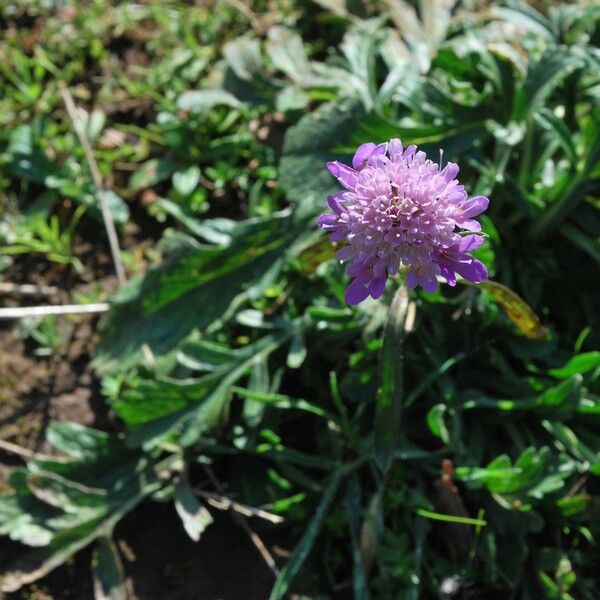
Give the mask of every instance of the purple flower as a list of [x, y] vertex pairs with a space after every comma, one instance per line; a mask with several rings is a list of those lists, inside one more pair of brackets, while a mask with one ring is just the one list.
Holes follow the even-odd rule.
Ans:
[[330, 211], [318, 217], [318, 226], [329, 233], [333, 242], [347, 242], [336, 254], [340, 261], [349, 263], [347, 273], [352, 279], [345, 295], [348, 304], [358, 304], [369, 296], [376, 298], [382, 296], [388, 276], [395, 276], [402, 265], [407, 268], [406, 284], [412, 289], [419, 285], [429, 293], [437, 290], [437, 277], [441, 276], [453, 287], [456, 283], [456, 274], [478, 284], [488, 278], [485, 265], [468, 254], [482, 244], [481, 225], [472, 219], [487, 209], [489, 200], [482, 196], [468, 197], [464, 187], [456, 179], [459, 169], [455, 163], [449, 163], [443, 168], [430, 160], [413, 145], [404, 150], [399, 139], [392, 139], [386, 144], [366, 143], [357, 148], [351, 167], [335, 161], [326, 166], [344, 189], [327, 199]]

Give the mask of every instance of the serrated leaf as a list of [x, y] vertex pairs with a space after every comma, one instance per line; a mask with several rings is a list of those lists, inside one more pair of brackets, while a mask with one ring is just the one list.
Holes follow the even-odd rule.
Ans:
[[259, 339], [236, 354], [235, 361], [228, 364], [226, 369], [212, 372], [202, 378], [182, 381], [170, 379], [144, 381], [127, 393], [114, 405], [120, 416], [138, 427], [135, 432], [129, 436], [128, 441], [131, 446], [142, 445], [147, 448], [153, 447], [172, 432], [177, 431], [179, 444], [186, 446], [194, 444], [203, 433], [219, 425], [226, 414], [233, 392], [232, 387], [243, 377], [247, 375], [257, 360], [261, 360], [281, 346], [289, 337], [289, 332], [279, 331]]
[[103, 521], [100, 517], [76, 528], [58, 533], [49, 545], [34, 551], [28, 555], [8, 565], [8, 569], [0, 572], [0, 590], [7, 592], [14, 592], [18, 590], [24, 585], [34, 582], [65, 562], [72, 555], [89, 544], [97, 535], [96, 531]]

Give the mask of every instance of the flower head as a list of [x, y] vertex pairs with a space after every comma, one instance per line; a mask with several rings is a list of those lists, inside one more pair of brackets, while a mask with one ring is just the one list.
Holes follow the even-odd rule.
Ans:
[[338, 260], [349, 263], [347, 273], [353, 280], [345, 291], [348, 304], [358, 304], [369, 296], [376, 298], [382, 296], [388, 276], [395, 276], [402, 265], [407, 268], [407, 284], [411, 289], [419, 285], [428, 292], [436, 291], [438, 275], [453, 287], [456, 283], [456, 273], [477, 284], [487, 279], [485, 265], [468, 254], [483, 243], [480, 224], [472, 218], [486, 210], [489, 200], [482, 196], [468, 197], [464, 187], [455, 178], [459, 170], [457, 164], [449, 163], [443, 168], [429, 159], [413, 145], [405, 149], [397, 138], [385, 144], [364, 143], [356, 150], [351, 167], [336, 161], [328, 163], [327, 167], [344, 189], [327, 199], [330, 211], [318, 217], [318, 226], [329, 233], [333, 242], [347, 242], [337, 253]]

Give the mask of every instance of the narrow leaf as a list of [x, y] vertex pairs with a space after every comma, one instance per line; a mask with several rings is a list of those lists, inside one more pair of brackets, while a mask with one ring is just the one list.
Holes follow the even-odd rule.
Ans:
[[360, 538], [362, 514], [361, 499], [361, 491], [359, 481], [357, 476], [353, 476], [349, 483], [346, 498], [346, 512], [352, 546], [353, 568], [353, 578], [354, 600], [368, 600], [370, 596], [369, 593], [366, 573], [361, 550]]
[[340, 483], [341, 477], [341, 470], [335, 471], [323, 493], [321, 501], [314, 514], [303, 536], [286, 565], [281, 571], [276, 580], [270, 596], [270, 600], [279, 600], [285, 597], [293, 580], [300, 570], [311, 550], [321, 529], [323, 522], [334, 499]]

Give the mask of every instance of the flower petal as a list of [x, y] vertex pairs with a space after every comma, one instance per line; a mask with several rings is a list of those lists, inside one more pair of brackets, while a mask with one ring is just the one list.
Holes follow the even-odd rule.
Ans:
[[317, 220], [318, 226], [324, 229], [329, 229], [338, 225], [338, 216], [328, 213], [326, 213], [319, 216]]
[[370, 288], [365, 283], [362, 278], [355, 278], [345, 290], [345, 299], [348, 304], [352, 305], [356, 305], [363, 301], [368, 297], [370, 292]]
[[479, 235], [472, 234], [466, 236], [461, 239], [458, 245], [458, 251], [462, 253], [474, 251], [482, 245], [484, 241], [483, 237]]
[[438, 284], [435, 274], [429, 271], [425, 271], [427, 272], [422, 273], [420, 279], [420, 284], [427, 293], [433, 293], [437, 290]]
[[338, 162], [337, 160], [333, 162], [328, 162], [327, 167], [331, 174], [339, 180], [342, 185], [348, 189], [352, 189], [355, 187], [358, 180], [356, 171], [348, 166]]
[[448, 182], [454, 180], [459, 171], [459, 166], [455, 163], [449, 162], [444, 168], [441, 172], [442, 177]]
[[335, 196], [329, 196], [327, 199], [328, 206], [336, 213], [339, 215], [343, 212], [344, 212], [344, 208], [339, 201]]
[[369, 286], [370, 288], [370, 294], [372, 298], [377, 299], [383, 294], [387, 280], [387, 275], [383, 275], [372, 280]]
[[377, 146], [371, 142], [369, 143], [365, 143], [359, 146], [355, 154], [354, 155], [352, 163], [355, 170], [359, 170], [366, 166], [368, 160]]
[[418, 284], [419, 283], [417, 274], [416, 269], [412, 268], [408, 271], [406, 279], [407, 286], [411, 289], [414, 289]]
[[456, 285], [456, 278], [455, 271], [452, 267], [451, 264], [441, 260], [438, 264], [440, 271], [441, 276], [445, 278], [446, 282], [453, 287]]
[[355, 255], [355, 249], [351, 246], [346, 246], [338, 250], [336, 254], [336, 258], [340, 261], [345, 261], [351, 258]]
[[403, 150], [403, 146], [400, 140], [396, 138], [394, 138], [389, 141], [388, 147], [389, 151], [389, 155], [392, 160], [394, 160], [402, 156]]
[[459, 221], [458, 225], [462, 228], [468, 231], [478, 232], [481, 231], [481, 225], [478, 221], [470, 219]]
[[456, 271], [464, 278], [473, 282], [474, 283], [480, 283], [488, 279], [488, 271], [484, 264], [479, 260], [471, 258], [468, 262], [457, 262], [455, 266]]
[[489, 199], [484, 196], [475, 196], [467, 201], [463, 206], [461, 211], [461, 215], [463, 219], [467, 219], [478, 215], [485, 211], [488, 207], [489, 203]]
[[364, 262], [360, 261], [355, 261], [351, 264], [350, 264], [346, 270], [346, 274], [350, 277], [356, 277], [370, 273]]

